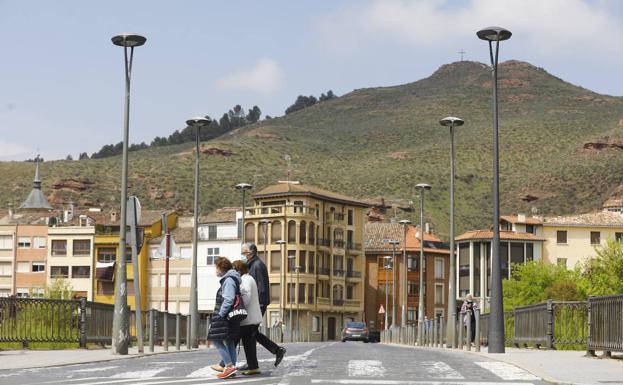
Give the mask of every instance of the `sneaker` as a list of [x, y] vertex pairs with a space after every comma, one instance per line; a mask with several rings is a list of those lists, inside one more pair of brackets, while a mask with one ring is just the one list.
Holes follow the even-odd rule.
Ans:
[[211, 365], [210, 368], [218, 372], [223, 372], [225, 368], [222, 365], [218, 364], [213, 364], [215, 365]]
[[274, 365], [276, 367], [281, 363], [283, 359], [286, 352], [286, 349], [282, 347], [281, 346], [276, 354], [276, 359]]
[[226, 367], [223, 372], [217, 375], [217, 376], [219, 379], [223, 379], [230, 378], [235, 376], [237, 372], [236, 368], [233, 366], [229, 367]]
[[249, 369], [248, 364], [246, 364], [246, 363], [236, 367], [238, 371], [244, 371]]
[[254, 375], [261, 374], [261, 372], [259, 368], [255, 368], [257, 369], [247, 369], [240, 372], [244, 375]]

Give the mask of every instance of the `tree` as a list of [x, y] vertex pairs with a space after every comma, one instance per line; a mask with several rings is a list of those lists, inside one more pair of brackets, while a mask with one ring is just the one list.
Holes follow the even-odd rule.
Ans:
[[44, 298], [53, 299], [72, 299], [73, 293], [73, 288], [70, 282], [62, 278], [53, 279], [51, 283], [47, 285], [45, 289]]
[[87, 153], [85, 152], [83, 152], [79, 154], [79, 160], [82, 160], [89, 159], [89, 157]]
[[69, 161], [73, 161], [73, 158], [71, 154], [68, 154], [65, 160]]
[[323, 92], [321, 95], [319, 99], [320, 102], [325, 101], [337, 98], [337, 97], [333, 92], [332, 90], [329, 90], [326, 95]]
[[247, 123], [245, 114], [244, 113], [244, 109], [240, 106], [242, 105], [237, 105], [228, 111], [229, 120], [233, 129], [238, 128], [243, 126]]
[[580, 285], [582, 291], [591, 296], [602, 296], [623, 293], [623, 244], [610, 238], [605, 245], [596, 249], [597, 257], [587, 260], [583, 265], [583, 270], [582, 279]]
[[317, 103], [317, 99], [312, 95], [308, 96], [299, 95], [296, 100], [294, 104], [290, 106], [285, 110], [285, 114], [287, 115], [289, 114], [311, 106]]
[[247, 113], [246, 119], [248, 123], [255, 123], [260, 120], [261, 115], [261, 111], [259, 107], [257, 106], [253, 106], [253, 108], [248, 110], [248, 115]]

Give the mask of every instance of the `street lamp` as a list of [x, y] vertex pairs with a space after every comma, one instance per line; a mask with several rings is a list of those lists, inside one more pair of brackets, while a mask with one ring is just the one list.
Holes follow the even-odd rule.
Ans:
[[[490, 58], [492, 67], [493, 89], [493, 206], [493, 229], [492, 250], [491, 295], [490, 322], [488, 330], [488, 353], [505, 353], [504, 338], [504, 319], [502, 289], [501, 264], [499, 252], [500, 237], [499, 230], [499, 163], [498, 116], [497, 83], [497, 71], [499, 47], [499, 42], [511, 38], [512, 32], [500, 27], [488, 27], [477, 32], [477, 36], [482, 40], [488, 41], [489, 45]], [[493, 50], [493, 42], [495, 42], [495, 54]]]
[[300, 330], [299, 310], [300, 298], [300, 294], [299, 275], [301, 267], [302, 266], [295, 266], [296, 272], [296, 290], [295, 288], [296, 296], [296, 326], [297, 330]]
[[[284, 246], [287, 242], [281, 239], [274, 242], [279, 245], [281, 254], [280, 256], [281, 262], [280, 260], [281, 270], [283, 273], [283, 277], [282, 283], [285, 283], [285, 275], [284, 258], [285, 260], [284, 253]], [[283, 300], [285, 296], [284, 295], [280, 295], [280, 321], [283, 322], [284, 314], [283, 315], [285, 305]]]
[[190, 344], [193, 348], [198, 348], [198, 317], [199, 319], [198, 306], [197, 279], [198, 230], [199, 210], [199, 157], [200, 129], [210, 124], [212, 120], [202, 117], [197, 117], [186, 120], [186, 124], [190, 127], [194, 127], [196, 133], [195, 150], [195, 164], [194, 197], [193, 235], [192, 239], [193, 245], [192, 251], [191, 272], [190, 303], [190, 335], [191, 339]]
[[430, 185], [422, 183], [415, 185], [420, 194], [420, 248], [419, 271], [419, 293], [418, 316], [418, 342], [420, 346], [422, 346], [423, 340], [423, 333], [424, 307], [424, 297], [423, 293], [424, 287], [424, 272], [423, 268], [424, 260], [424, 192], [431, 189]]
[[386, 256], [384, 258], [386, 261], [386, 265], [384, 266], [385, 272], [385, 314], [384, 329], [387, 330], [388, 328], [388, 314], [389, 310], [388, 305], [388, 270], [391, 268], [389, 260], [392, 257]]
[[400, 220], [399, 222], [403, 227], [403, 270], [402, 268], [404, 277], [401, 279], [402, 283], [401, 298], [402, 305], [401, 320], [401, 326], [405, 327], [406, 325], [407, 314], [406, 316], [407, 309], [407, 287], [408, 283], [407, 264], [407, 241], [406, 243], [407, 235], [407, 225], [411, 224], [411, 221], [407, 220]]
[[267, 256], [267, 233], [268, 225], [271, 221], [267, 219], [263, 219], [258, 222], [262, 225], [263, 233], [264, 253], [264, 262], [268, 261]]
[[400, 242], [396, 240], [388, 240], [388, 243], [392, 245], [392, 267], [393, 265], [392, 274], [392, 293], [393, 291], [392, 298], [392, 327], [395, 326], [396, 312], [395, 310], [396, 306], [396, 281], [395, 277], [396, 271], [396, 266], [397, 266], [395, 258], [395, 253], [396, 245], [400, 244]]
[[236, 189], [241, 191], [242, 193], [242, 233], [241, 231], [242, 239], [242, 243], [246, 243], [245, 232], [245, 195], [246, 191], [254, 187], [250, 184], [246, 183], [240, 183], [235, 185]]
[[[125, 98], [124, 119], [122, 165], [121, 190], [121, 207], [120, 220], [119, 247], [116, 285], [115, 292], [115, 301], [113, 321], [112, 350], [113, 354], [118, 354], [127, 355], [130, 336], [129, 325], [129, 319], [127, 309], [127, 287], [126, 254], [127, 198], [127, 182], [129, 129], [130, 87], [131, 74], [134, 48], [142, 45], [146, 42], [146, 38], [136, 34], [125, 33], [115, 36], [111, 39], [113, 44], [124, 48], [125, 75]], [[131, 51], [128, 59], [128, 47]]]
[[[288, 296], [289, 301], [289, 321], [290, 339], [291, 343], [292, 341], [292, 331], [293, 333], [292, 324], [292, 303], [294, 300], [295, 292], [294, 288], [291, 292], [289, 286], [293, 284], [293, 274], [294, 266], [293, 267], [292, 269], [289, 268], [290, 264], [289, 260], [293, 260], [292, 261], [293, 266], [295, 262], [296, 255], [288, 255], [288, 269], [290, 273], [290, 280], [287, 285], [289, 294]], [[290, 293], [292, 294], [291, 296]]]
[[451, 161], [450, 166], [450, 253], [449, 279], [448, 292], [448, 308], [447, 339], [447, 348], [455, 348], [456, 307], [456, 291], [455, 287], [456, 279], [455, 275], [456, 269], [456, 263], [454, 237], [454, 232], [455, 228], [454, 221], [455, 212], [454, 199], [454, 182], [455, 178], [454, 173], [455, 169], [454, 148], [454, 127], [462, 126], [465, 122], [461, 119], [456, 117], [447, 117], [441, 120], [439, 124], [450, 128]]

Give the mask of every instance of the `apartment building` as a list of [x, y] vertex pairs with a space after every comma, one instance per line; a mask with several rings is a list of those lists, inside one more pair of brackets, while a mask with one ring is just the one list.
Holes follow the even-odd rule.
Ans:
[[363, 274], [365, 260], [362, 246], [366, 203], [350, 197], [296, 182], [284, 182], [267, 187], [253, 195], [254, 205], [246, 209], [244, 226], [245, 242], [255, 242], [258, 246], [259, 256], [267, 265], [269, 274], [271, 303], [268, 308], [266, 321], [270, 326], [282, 321], [304, 334], [305, 338], [316, 341], [337, 339], [344, 323], [351, 320], [363, 320], [365, 278]]

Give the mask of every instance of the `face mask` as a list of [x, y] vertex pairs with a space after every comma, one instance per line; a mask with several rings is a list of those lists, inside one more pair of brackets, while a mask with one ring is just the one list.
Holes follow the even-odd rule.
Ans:
[[247, 263], [248, 260], [246, 255], [242, 255], [241, 254], [240, 259], [243, 263]]
[[223, 272], [217, 269], [216, 271], [216, 275], [217, 277], [221, 277], [225, 274]]

